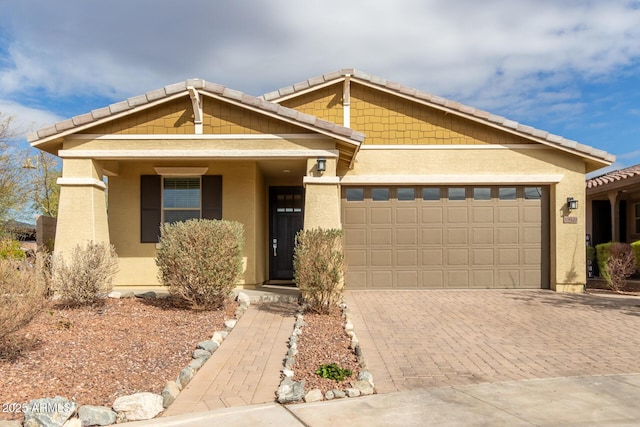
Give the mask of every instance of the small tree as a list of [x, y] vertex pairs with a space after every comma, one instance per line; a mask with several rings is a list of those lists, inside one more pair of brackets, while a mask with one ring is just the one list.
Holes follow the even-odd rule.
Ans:
[[166, 223], [161, 226], [160, 248], [156, 256], [156, 264], [159, 268], [160, 281], [167, 286], [171, 295], [185, 300], [195, 309], [218, 309], [222, 307], [241, 277], [242, 269], [243, 225], [237, 222], [227, 221], [193, 219], [184, 222]]
[[296, 236], [296, 241], [294, 253], [294, 275], [296, 284], [300, 289], [303, 297], [308, 303], [311, 310], [324, 314], [329, 313], [331, 309], [341, 302], [343, 286], [344, 260], [342, 237], [342, 230], [336, 229], [313, 229], [300, 231]]
[[54, 258], [52, 272], [52, 281], [54, 289], [59, 292], [63, 300], [70, 306], [79, 306], [95, 304], [112, 290], [112, 279], [117, 271], [118, 262], [114, 246], [103, 242], [98, 243], [89, 242], [84, 245], [78, 245], [72, 250], [68, 262], [60, 254]]
[[25, 158], [23, 166], [24, 168], [33, 170], [30, 180], [30, 187], [29, 196], [31, 199], [31, 205], [34, 211], [45, 216], [57, 217], [60, 191], [60, 187], [56, 180], [61, 176], [60, 163], [53, 155], [40, 151], [34, 156], [29, 156]]
[[17, 148], [14, 144], [15, 133], [12, 129], [12, 117], [4, 115], [0, 112], [0, 222], [7, 220], [11, 214], [21, 209], [24, 205], [26, 200], [26, 196], [24, 175], [19, 160]]

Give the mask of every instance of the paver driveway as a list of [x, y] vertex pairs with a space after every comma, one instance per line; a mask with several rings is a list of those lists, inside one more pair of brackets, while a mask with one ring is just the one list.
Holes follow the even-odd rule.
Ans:
[[514, 380], [602, 374], [640, 373], [640, 298], [561, 294], [550, 291], [470, 290], [429, 290], [425, 291], [347, 291], [346, 297], [363, 353], [374, 376], [377, 390], [382, 393], [402, 390]]

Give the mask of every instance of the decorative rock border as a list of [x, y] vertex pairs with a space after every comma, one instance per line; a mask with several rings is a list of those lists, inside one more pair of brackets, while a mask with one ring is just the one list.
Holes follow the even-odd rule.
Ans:
[[358, 341], [347, 305], [342, 302], [341, 306], [345, 333], [351, 340], [350, 347], [356, 356], [361, 369], [356, 381], [351, 383], [351, 387], [344, 390], [330, 390], [323, 394], [320, 389], [313, 389], [306, 392], [304, 382], [293, 381], [295, 361], [295, 357], [298, 352], [297, 348], [298, 338], [303, 332], [303, 328], [307, 325], [304, 321], [304, 312], [307, 306], [302, 304], [297, 313], [293, 331], [289, 339], [288, 348], [282, 371], [283, 378], [277, 391], [277, 399], [278, 403], [313, 402], [324, 400], [330, 400], [336, 398], [355, 397], [374, 394], [374, 385], [373, 376], [368, 370], [368, 366]]
[[[104, 426], [116, 423], [152, 419], [170, 406], [182, 390], [191, 380], [197, 372], [218, 348], [245, 312], [250, 304], [250, 297], [245, 293], [239, 292], [236, 299], [240, 304], [235, 312], [235, 318], [224, 321], [225, 329], [214, 333], [210, 339], [198, 343], [193, 353], [191, 362], [181, 370], [177, 378], [171, 381], [167, 381], [165, 387], [160, 395], [147, 392], [118, 397], [114, 402], [112, 408], [100, 406], [85, 405], [78, 407], [77, 403], [62, 397], [35, 399], [26, 404], [24, 410], [25, 415], [23, 426], [28, 427], [37, 427], [41, 426], [56, 427]], [[155, 292], [146, 292], [142, 294], [111, 292], [109, 298], [126, 298], [130, 297], [149, 298], [158, 298]]]

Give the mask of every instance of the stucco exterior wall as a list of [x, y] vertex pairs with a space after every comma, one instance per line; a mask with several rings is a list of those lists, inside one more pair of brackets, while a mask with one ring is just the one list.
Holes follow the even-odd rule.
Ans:
[[[157, 286], [157, 268], [155, 264], [156, 245], [152, 243], [140, 243], [140, 175], [155, 174], [154, 166], [168, 166], [159, 162], [133, 162], [120, 169], [120, 175], [109, 179], [109, 221], [111, 241], [116, 247], [120, 261], [120, 270], [115, 280], [116, 286]], [[176, 163], [171, 161], [170, 166], [199, 166], [208, 168], [207, 175], [222, 175], [223, 189], [222, 193], [223, 219], [237, 221], [243, 224], [245, 233], [244, 259], [245, 265], [242, 284], [254, 284], [264, 280], [264, 269], [258, 265], [256, 255], [259, 237], [262, 232], [260, 223], [262, 214], [259, 205], [259, 196], [255, 191], [258, 179], [256, 163], [252, 161], [236, 161], [228, 162], [199, 161]]]

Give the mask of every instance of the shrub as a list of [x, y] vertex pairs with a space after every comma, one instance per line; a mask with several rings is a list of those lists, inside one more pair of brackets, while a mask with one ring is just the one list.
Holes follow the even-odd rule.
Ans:
[[631, 243], [631, 247], [634, 254], [635, 261], [637, 270], [640, 270], [640, 240]]
[[160, 281], [168, 287], [171, 295], [185, 300], [195, 309], [218, 309], [222, 307], [241, 277], [242, 269], [243, 225], [235, 221], [194, 219], [183, 222], [162, 224], [161, 231], [160, 247], [156, 256], [156, 264], [159, 268]]
[[610, 256], [610, 252], [612, 243], [610, 242], [608, 243], [604, 243], [596, 245], [597, 261], [598, 268], [600, 277], [609, 283], [609, 279], [607, 271], [607, 264]]
[[117, 271], [117, 257], [114, 246], [104, 242], [88, 242], [83, 245], [77, 245], [72, 251], [67, 261], [60, 254], [53, 259], [52, 280], [53, 286], [60, 294], [65, 303], [71, 306], [81, 306], [95, 304], [111, 291], [113, 277]]
[[16, 240], [12, 239], [8, 236], [3, 236], [5, 237], [0, 238], [0, 260], [21, 260], [25, 259], [25, 253], [20, 247], [20, 243]]
[[296, 240], [294, 252], [294, 275], [295, 281], [310, 309], [319, 313], [326, 314], [335, 306], [341, 302], [343, 286], [344, 260], [342, 237], [342, 231], [338, 229], [315, 229], [300, 231], [296, 236]]
[[6, 350], [9, 336], [28, 324], [45, 305], [48, 286], [46, 271], [25, 261], [21, 261], [4, 259], [0, 261], [0, 353], [4, 353], [2, 349]]
[[610, 256], [607, 262], [606, 268], [608, 279], [607, 281], [610, 288], [617, 292], [623, 290], [626, 285], [626, 278], [628, 277], [636, 271], [636, 267], [634, 253], [630, 245], [626, 243], [613, 243], [610, 248]]

